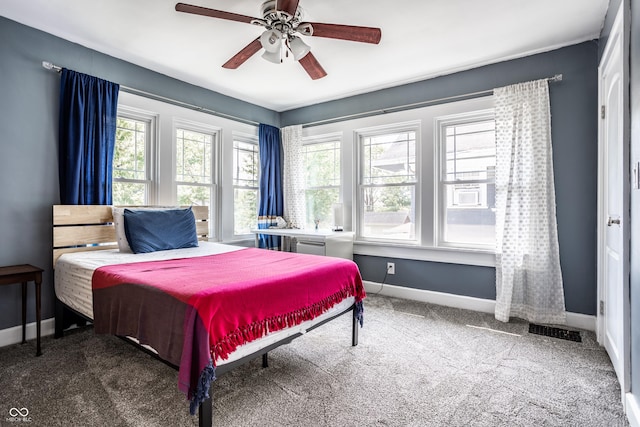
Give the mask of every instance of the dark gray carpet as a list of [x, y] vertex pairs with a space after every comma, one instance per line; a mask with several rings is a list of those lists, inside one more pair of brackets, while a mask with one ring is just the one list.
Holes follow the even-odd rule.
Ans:
[[[365, 300], [365, 321], [357, 348], [350, 345], [351, 322], [347, 314], [270, 353], [270, 367], [262, 370], [259, 359], [223, 375], [213, 385], [215, 426], [510, 426], [627, 426], [620, 400], [620, 388], [605, 350], [598, 346], [592, 333], [582, 332], [583, 343], [529, 334], [526, 322], [499, 323], [491, 315], [372, 295]], [[0, 426], [197, 426], [197, 417], [189, 417], [186, 399], [177, 390], [177, 372], [116, 337], [94, 335], [91, 327], [69, 333], [62, 339], [43, 338], [43, 356], [35, 358], [35, 342], [0, 348]], [[29, 409], [30, 423], [11, 421], [9, 412], [12, 407]], [[522, 336], [511, 335], [480, 328], [490, 328]]]

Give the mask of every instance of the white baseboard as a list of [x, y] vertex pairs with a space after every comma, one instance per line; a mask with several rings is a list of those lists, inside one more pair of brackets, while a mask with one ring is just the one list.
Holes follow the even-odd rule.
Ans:
[[637, 399], [634, 395], [630, 393], [626, 393], [625, 398], [625, 410], [629, 423], [631, 427], [640, 427], [640, 406]]
[[384, 285], [374, 282], [364, 281], [365, 289], [368, 293], [378, 293], [382, 295], [423, 302], [463, 309], [488, 313], [494, 313], [495, 301], [478, 298], [438, 292], [385, 284]]
[[567, 312], [566, 314], [567, 322], [567, 326], [574, 328], [595, 332], [596, 328], [597, 317], [592, 315], [587, 315], [579, 313]]
[[[424, 302], [451, 307], [489, 313], [494, 313], [495, 307], [495, 301], [491, 300], [412, 288], [386, 284], [383, 287], [380, 283], [364, 281], [366, 291], [370, 293], [378, 293], [382, 295]], [[567, 313], [567, 326], [584, 330], [595, 331], [596, 317], [577, 313]], [[22, 326], [17, 326], [0, 330], [0, 347], [20, 343], [22, 339]], [[53, 318], [41, 321], [41, 337], [53, 335], [55, 330], [55, 322]], [[27, 324], [26, 331], [26, 336], [28, 340], [36, 338], [36, 322]], [[640, 421], [640, 411], [638, 418]]]
[[[382, 295], [417, 301], [487, 313], [495, 313], [495, 301], [472, 297], [405, 287], [386, 284], [383, 285], [376, 282], [364, 281], [366, 291], [373, 294], [378, 293]], [[595, 331], [597, 317], [578, 313], [566, 313], [567, 321], [566, 326], [583, 330]]]
[[[0, 347], [2, 347], [22, 342], [22, 326], [20, 325], [9, 328], [0, 330]], [[55, 331], [55, 318], [50, 318], [41, 321], [41, 337], [53, 335]], [[37, 330], [36, 322], [26, 324], [26, 339], [28, 340], [35, 339]]]

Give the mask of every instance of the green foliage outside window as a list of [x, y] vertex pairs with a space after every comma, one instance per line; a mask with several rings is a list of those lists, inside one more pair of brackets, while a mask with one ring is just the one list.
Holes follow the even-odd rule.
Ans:
[[314, 220], [320, 220], [320, 228], [330, 228], [333, 224], [332, 208], [334, 204], [339, 202], [339, 193], [341, 180], [340, 145], [339, 141], [306, 144], [303, 148], [305, 179], [306, 218], [305, 227], [310, 229], [315, 227]]
[[148, 131], [148, 123], [143, 121], [121, 117], [118, 117], [117, 123], [112, 176], [113, 176], [112, 195], [113, 204], [120, 205], [142, 205], [146, 203], [147, 197], [147, 184], [146, 155]]
[[234, 141], [233, 171], [234, 183], [234, 235], [240, 235], [249, 234], [251, 229], [257, 229], [258, 198], [259, 162], [258, 145], [252, 142]]

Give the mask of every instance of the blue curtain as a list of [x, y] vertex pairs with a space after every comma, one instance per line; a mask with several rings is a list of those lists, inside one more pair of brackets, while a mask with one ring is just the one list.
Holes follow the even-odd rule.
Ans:
[[[272, 225], [276, 225], [276, 216], [283, 216], [282, 167], [280, 130], [275, 127], [263, 124], [259, 124], [259, 151], [261, 171], [260, 180], [260, 195], [258, 215], [258, 229], [268, 228]], [[280, 245], [280, 236], [259, 235], [259, 248], [277, 249]]]
[[60, 196], [62, 204], [112, 204], [112, 166], [115, 142], [119, 85], [63, 68], [61, 77], [59, 119], [59, 174]]

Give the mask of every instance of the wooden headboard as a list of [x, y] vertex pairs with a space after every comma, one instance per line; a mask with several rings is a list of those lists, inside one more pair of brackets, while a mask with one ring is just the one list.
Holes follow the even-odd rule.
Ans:
[[[112, 213], [112, 206], [106, 205], [53, 205], [53, 263], [54, 269], [58, 257], [65, 253], [96, 250], [117, 249], [116, 236]], [[196, 223], [196, 230], [199, 240], [207, 240], [209, 235], [209, 206], [192, 206]], [[150, 207], [152, 206], [125, 206], [129, 208]]]

